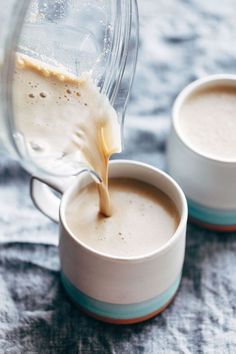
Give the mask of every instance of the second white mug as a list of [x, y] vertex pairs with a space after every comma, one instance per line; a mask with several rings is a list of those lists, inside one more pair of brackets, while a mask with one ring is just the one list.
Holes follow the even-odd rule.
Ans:
[[181, 109], [185, 103], [189, 96], [201, 89], [214, 87], [222, 85], [231, 86], [236, 88], [236, 75], [212, 75], [196, 81], [187, 86], [178, 96], [173, 106], [172, 115], [171, 131], [169, 136], [167, 157], [168, 165], [168, 172], [173, 176], [183, 189], [188, 201], [189, 210], [189, 214], [193, 221], [205, 227], [216, 230], [223, 231], [229, 231], [236, 230], [236, 190], [235, 186], [236, 166], [236, 161], [225, 161], [207, 156], [201, 153], [189, 146], [180, 128], [179, 118]]

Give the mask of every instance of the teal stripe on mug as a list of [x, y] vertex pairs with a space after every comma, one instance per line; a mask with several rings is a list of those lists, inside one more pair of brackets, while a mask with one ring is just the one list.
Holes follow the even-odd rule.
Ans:
[[208, 208], [204, 206], [198, 204], [188, 199], [188, 203], [189, 213], [190, 216], [201, 221], [209, 224], [222, 225], [224, 226], [229, 225], [235, 225], [236, 223], [236, 211], [226, 211]]
[[61, 278], [63, 285], [65, 289], [69, 295], [75, 302], [86, 310], [99, 316], [105, 317], [113, 319], [133, 319], [145, 316], [160, 309], [169, 302], [176, 292], [179, 286], [181, 278], [181, 275], [179, 275], [172, 285], [164, 292], [156, 297], [146, 301], [138, 303], [132, 304], [113, 304], [100, 301], [90, 297], [83, 293], [74, 286], [61, 271]]

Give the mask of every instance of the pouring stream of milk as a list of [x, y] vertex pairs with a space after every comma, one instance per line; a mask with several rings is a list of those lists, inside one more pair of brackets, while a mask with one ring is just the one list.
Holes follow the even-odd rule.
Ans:
[[78, 78], [66, 71], [21, 54], [17, 54], [13, 83], [13, 97], [16, 127], [24, 139], [27, 151], [31, 158], [52, 169], [56, 168], [58, 162], [62, 160], [66, 162], [70, 161], [83, 163], [98, 174], [103, 182], [99, 184], [100, 206], [100, 213], [110, 217], [112, 210], [108, 190], [108, 163], [111, 155], [121, 151], [121, 143], [120, 128], [116, 113], [106, 96], [102, 95], [88, 73], [84, 73]]

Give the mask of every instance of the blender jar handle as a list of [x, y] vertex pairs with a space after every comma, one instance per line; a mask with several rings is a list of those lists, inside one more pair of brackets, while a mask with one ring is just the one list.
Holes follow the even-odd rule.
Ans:
[[85, 173], [90, 175], [92, 180], [97, 183], [101, 183], [102, 182], [99, 176], [92, 170], [84, 168], [80, 172], [80, 173], [75, 176], [59, 177], [50, 177], [52, 176], [42, 178], [35, 176], [32, 177], [30, 183], [30, 192], [31, 198], [36, 208], [53, 221], [57, 223], [59, 222], [59, 212], [61, 197], [67, 190], [71, 185], [80, 175]]
[[53, 178], [51, 177], [43, 179], [33, 176], [30, 182], [30, 192], [31, 198], [36, 208], [53, 221], [57, 223], [59, 222], [59, 210], [61, 198], [55, 193], [62, 195], [71, 184], [75, 177], [60, 178], [56, 177]]

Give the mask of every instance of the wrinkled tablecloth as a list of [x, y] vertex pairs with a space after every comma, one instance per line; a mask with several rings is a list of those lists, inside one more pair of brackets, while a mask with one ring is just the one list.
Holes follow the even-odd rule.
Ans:
[[[29, 176], [14, 162], [1, 156], [0, 161], [0, 353], [22, 354], [35, 353], [51, 354], [98, 353], [126, 354], [151, 353], [197, 353], [232, 354], [236, 353], [236, 233], [215, 233], [188, 224], [186, 255], [181, 286], [176, 299], [164, 313], [142, 324], [123, 326], [103, 324], [84, 315], [71, 304], [64, 292], [59, 279], [59, 264], [57, 248], [57, 226], [40, 214], [34, 207], [29, 196]], [[234, 73], [236, 69], [236, 0], [140, 0], [140, 46], [138, 66], [126, 122], [126, 147], [121, 157], [144, 161], [165, 170], [166, 166], [165, 156], [166, 140], [169, 130], [171, 106], [178, 92], [190, 81], [211, 73]]]

